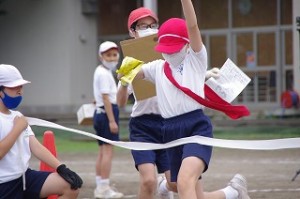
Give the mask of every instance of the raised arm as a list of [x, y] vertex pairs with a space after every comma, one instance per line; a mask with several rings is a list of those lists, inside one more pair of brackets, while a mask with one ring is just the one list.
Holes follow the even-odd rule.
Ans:
[[202, 40], [199, 28], [197, 23], [197, 19], [193, 5], [191, 0], [181, 0], [183, 10], [187, 25], [188, 33], [190, 42], [190, 46], [195, 52], [199, 52], [201, 50], [202, 46]]
[[[117, 102], [118, 106], [122, 108], [125, 107], [126, 103], [127, 104], [129, 94], [128, 96], [128, 85], [124, 85], [126, 84], [122, 85], [118, 85], [117, 98]], [[118, 83], [121, 84], [121, 82]]]

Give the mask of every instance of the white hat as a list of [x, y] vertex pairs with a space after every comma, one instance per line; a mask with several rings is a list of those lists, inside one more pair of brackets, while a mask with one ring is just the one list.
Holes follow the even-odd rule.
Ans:
[[101, 43], [99, 47], [99, 54], [101, 54], [111, 49], [117, 49], [118, 51], [118, 47], [116, 43], [110, 41], [106, 41], [102, 43]]
[[31, 83], [30, 81], [24, 80], [21, 74], [17, 68], [11, 65], [1, 64], [0, 65], [0, 86], [9, 87], [11, 88], [14, 87], [20, 86], [26, 84]]

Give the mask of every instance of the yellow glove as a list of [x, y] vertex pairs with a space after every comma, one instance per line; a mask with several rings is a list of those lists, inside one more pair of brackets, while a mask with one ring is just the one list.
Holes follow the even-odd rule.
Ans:
[[117, 72], [115, 73], [126, 75], [135, 68], [140, 65], [144, 63], [145, 62], [135, 59], [136, 58], [126, 56], [123, 60], [121, 65], [119, 69], [115, 71]]
[[121, 81], [124, 85], [126, 83], [130, 84], [141, 68], [144, 63], [144, 62], [131, 57], [125, 57], [122, 62], [121, 66], [120, 66], [119, 70], [116, 71], [116, 73], [124, 75], [124, 76], [121, 77]]

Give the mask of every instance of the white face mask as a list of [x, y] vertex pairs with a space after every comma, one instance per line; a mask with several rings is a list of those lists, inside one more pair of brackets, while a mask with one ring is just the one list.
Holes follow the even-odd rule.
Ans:
[[139, 37], [144, 37], [152, 35], [158, 33], [158, 29], [154, 29], [148, 28], [145, 30], [136, 30], [137, 34], [138, 32]]
[[109, 61], [102, 60], [102, 64], [107, 68], [112, 71], [115, 70], [118, 63], [117, 61], [107, 62]]
[[176, 67], [180, 65], [183, 61], [187, 53], [186, 48], [186, 46], [182, 48], [179, 52], [170, 54], [162, 53], [163, 58], [169, 63], [171, 67]]

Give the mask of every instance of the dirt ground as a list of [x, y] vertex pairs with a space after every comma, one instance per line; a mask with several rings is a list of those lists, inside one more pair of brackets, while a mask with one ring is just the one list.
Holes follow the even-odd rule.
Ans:
[[[205, 191], [210, 191], [223, 188], [235, 173], [241, 173], [247, 178], [248, 184], [249, 194], [252, 199], [300, 199], [300, 174], [293, 183], [291, 180], [295, 174], [300, 168], [300, 149], [267, 151], [235, 150], [231, 149], [215, 148], [209, 169], [203, 176], [203, 180]], [[119, 191], [125, 194], [124, 198], [137, 198], [138, 183], [138, 174], [133, 165], [133, 161], [129, 150], [125, 149], [118, 149], [115, 152], [111, 177], [111, 181]], [[79, 198], [82, 199], [89, 199], [93, 198], [93, 191], [95, 187], [95, 172], [94, 174], [96, 152], [89, 154], [58, 154], [59, 158], [82, 177], [84, 182]], [[39, 168], [39, 162], [32, 158], [31, 164], [32, 168]], [[174, 198], [178, 198], [176, 194]]]

